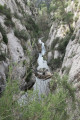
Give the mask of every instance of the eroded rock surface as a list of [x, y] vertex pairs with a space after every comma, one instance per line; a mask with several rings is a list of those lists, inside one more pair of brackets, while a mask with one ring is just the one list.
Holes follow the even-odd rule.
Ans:
[[[34, 54], [34, 59], [35, 63], [37, 58], [37, 52], [36, 54], [35, 50], [37, 47], [34, 48], [33, 50], [32, 41], [34, 41], [34, 39], [29, 35], [30, 31], [31, 30], [28, 30], [23, 22], [25, 22], [24, 15], [28, 16], [28, 20], [31, 16], [32, 14], [32, 12], [29, 7], [30, 6], [27, 6], [24, 0], [0, 0], [0, 5], [1, 5], [7, 9], [11, 17], [9, 21], [9, 25], [6, 25], [5, 22], [7, 17], [6, 14], [0, 14], [0, 23], [3, 29], [8, 41], [5, 41], [5, 38], [3, 38], [3, 34], [1, 30], [0, 33], [0, 88], [1, 86], [0, 90], [1, 92], [6, 83], [6, 78], [9, 71], [9, 66], [11, 66], [12, 81], [13, 80], [18, 80], [20, 85], [20, 88], [23, 90], [27, 89], [31, 82], [34, 83], [35, 81], [35, 77], [31, 76], [30, 81], [30, 83], [26, 81], [27, 77], [28, 71], [27, 71], [30, 66], [31, 66], [31, 61]], [[18, 32], [16, 33], [19, 35], [15, 36], [14, 31], [16, 28]], [[24, 34], [23, 37], [23, 38], [19, 37], [21, 35], [19, 34]], [[11, 24], [11, 21], [14, 26], [14, 28]], [[22, 33], [18, 33], [22, 31], [24, 32]], [[24, 41], [24, 37], [26, 37], [26, 38]], [[34, 62], [33, 61], [33, 66], [34, 64]], [[10, 8], [10, 12], [9, 10]], [[36, 42], [35, 45], [36, 46]]]
[[[48, 59], [48, 63], [52, 65], [53, 63], [55, 67], [55, 63], [56, 65], [56, 71], [59, 67], [60, 75], [64, 75], [65, 74], [69, 75], [69, 82], [74, 84], [72, 85], [79, 91], [76, 93], [80, 93], [79, 92], [80, 90], [80, 11], [79, 9], [80, 5], [80, 1], [78, 0], [79, 3], [77, 7], [76, 8], [75, 4], [73, 0], [69, 6], [68, 6], [66, 10], [68, 11], [72, 11], [74, 14], [74, 18], [73, 16], [74, 21], [73, 23], [74, 31], [71, 38], [70, 38], [68, 43], [65, 49], [65, 51], [59, 51], [63, 49], [58, 45], [60, 45], [60, 41], [59, 40], [64, 38], [66, 36], [66, 32], [70, 30], [69, 29], [67, 25], [66, 26], [61, 24], [60, 25], [56, 22], [57, 23], [53, 22], [53, 24], [50, 30], [49, 37], [49, 38], [46, 43], [48, 55], [47, 54]], [[61, 60], [60, 66], [58, 66], [60, 61]], [[78, 16], [77, 20], [75, 20], [77, 16]], [[80, 94], [77, 95], [79, 96]], [[62, 40], [61, 42], [63, 42]]]

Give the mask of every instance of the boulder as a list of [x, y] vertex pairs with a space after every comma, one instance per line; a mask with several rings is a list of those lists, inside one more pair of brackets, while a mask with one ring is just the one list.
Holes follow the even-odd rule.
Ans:
[[46, 80], [52, 77], [53, 75], [47, 70], [49, 69], [42, 68], [41, 69], [36, 71], [35, 74], [35, 76], [39, 78], [40, 79]]

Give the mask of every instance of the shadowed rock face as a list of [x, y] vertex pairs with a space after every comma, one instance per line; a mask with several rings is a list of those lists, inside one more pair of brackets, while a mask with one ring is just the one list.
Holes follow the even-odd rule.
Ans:
[[35, 76], [36, 75], [32, 74], [31, 79], [27, 82], [24, 81], [20, 86], [20, 89], [24, 91], [30, 90], [32, 88], [36, 81]]

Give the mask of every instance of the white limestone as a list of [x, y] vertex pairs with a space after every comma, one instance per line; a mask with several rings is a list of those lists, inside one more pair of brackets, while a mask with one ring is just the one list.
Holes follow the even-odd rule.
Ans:
[[23, 49], [20, 43], [19, 42], [18, 38], [15, 37], [13, 31], [12, 32], [7, 34], [8, 40], [8, 46], [10, 54], [10, 56], [11, 56], [13, 61], [16, 62], [17, 62], [24, 58], [24, 54]]

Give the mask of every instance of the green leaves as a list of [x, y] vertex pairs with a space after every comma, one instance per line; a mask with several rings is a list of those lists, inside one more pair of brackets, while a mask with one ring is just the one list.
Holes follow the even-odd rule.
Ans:
[[68, 5], [68, 2], [64, 0], [53, 0], [53, 10], [55, 18], [59, 21], [62, 21], [63, 24], [67, 24], [69, 26], [70, 32], [71, 30], [71, 24], [73, 21], [73, 14], [70, 10], [68, 13], [66, 9]]
[[[52, 94], [51, 92], [46, 96], [47, 95], [42, 95], [39, 99], [38, 92], [39, 91], [33, 92], [35, 91], [28, 91], [27, 93], [28, 95], [26, 99], [25, 98], [25, 103], [20, 104], [19, 105], [15, 96], [18, 95], [19, 91], [18, 85], [17, 81], [13, 81], [11, 80], [12, 72], [12, 68], [10, 65], [9, 69], [9, 73], [8, 82], [6, 86], [6, 88], [3, 95], [0, 99], [0, 120], [16, 120], [14, 119], [21, 120], [70, 120], [72, 114], [70, 114], [71, 112], [74, 113], [75, 107], [72, 107], [75, 105], [76, 101], [74, 92], [76, 91], [71, 87], [73, 86], [69, 84], [67, 80], [68, 80], [68, 78], [67, 76], [63, 76], [62, 79], [56, 72], [54, 75], [50, 83], [51, 83], [51, 88], [54, 84], [55, 81], [56, 85], [55, 91], [53, 90]], [[69, 114], [68, 108], [70, 109], [70, 113]], [[14, 98], [16, 99], [13, 99]]]
[[5, 29], [4, 29], [2, 25], [0, 23], [0, 32], [1, 32], [3, 37], [3, 41], [6, 43], [4, 44], [8, 44], [8, 40]]
[[0, 7], [0, 13], [4, 15], [7, 15], [5, 16], [9, 19], [11, 19], [12, 15], [11, 17], [11, 13], [9, 7], [8, 9], [6, 5], [2, 6], [1, 4]]
[[69, 13], [68, 11], [66, 15], [63, 14], [62, 19], [64, 24], [65, 23], [69, 23], [67, 22], [72, 23], [73, 21], [73, 13], [69, 11]]
[[16, 29], [14, 31], [15, 36], [19, 38], [20, 39], [22, 39], [26, 41], [28, 40], [28, 35], [26, 31], [24, 30], [18, 31], [20, 30]]

